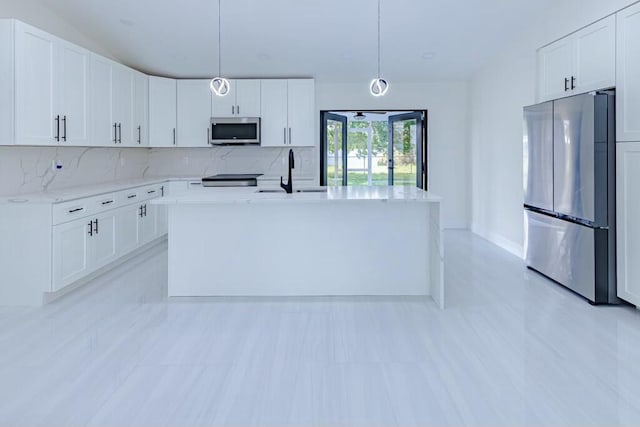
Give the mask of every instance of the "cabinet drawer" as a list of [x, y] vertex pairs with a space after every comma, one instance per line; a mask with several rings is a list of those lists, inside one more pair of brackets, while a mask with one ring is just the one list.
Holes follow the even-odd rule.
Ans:
[[53, 224], [55, 225], [74, 220], [80, 218], [88, 216], [94, 213], [95, 209], [95, 198], [84, 198], [53, 205]]

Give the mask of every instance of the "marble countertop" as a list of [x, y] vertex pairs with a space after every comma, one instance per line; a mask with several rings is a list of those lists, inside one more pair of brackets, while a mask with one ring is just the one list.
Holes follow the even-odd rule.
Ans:
[[162, 183], [170, 181], [200, 181], [202, 177], [151, 177], [147, 178], [114, 181], [106, 183], [73, 187], [50, 191], [0, 197], [0, 203], [22, 202], [35, 203], [59, 203], [87, 197], [110, 193], [137, 187]]
[[[283, 192], [259, 192], [259, 188], [254, 187], [242, 188], [199, 188], [184, 194], [173, 196], [167, 196], [153, 200], [152, 203], [168, 205], [183, 204], [218, 204], [280, 202], [326, 202], [359, 201], [408, 202], [438, 203], [442, 201], [441, 197], [411, 186], [352, 186], [350, 187], [326, 187], [327, 192], [296, 192], [290, 195]], [[310, 187], [305, 189], [316, 189], [321, 187]], [[305, 190], [303, 186], [297, 190]]]

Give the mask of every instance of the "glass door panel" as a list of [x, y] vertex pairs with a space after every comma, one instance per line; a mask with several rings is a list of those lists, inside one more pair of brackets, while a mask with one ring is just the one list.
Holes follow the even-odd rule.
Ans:
[[422, 125], [422, 114], [418, 112], [413, 113], [401, 114], [389, 117], [388, 177], [388, 185], [415, 185], [423, 189], [423, 167], [422, 148], [423, 144]]
[[347, 137], [347, 117], [336, 114], [326, 113], [324, 119], [326, 156], [325, 159], [325, 185], [334, 186], [338, 186], [347, 185], [347, 153], [346, 149]]

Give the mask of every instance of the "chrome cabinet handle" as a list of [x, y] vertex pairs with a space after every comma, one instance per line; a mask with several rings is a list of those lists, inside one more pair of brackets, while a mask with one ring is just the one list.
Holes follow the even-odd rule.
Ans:
[[232, 106], [232, 115], [236, 114], [235, 113], [235, 106]]
[[211, 129], [207, 128], [207, 144], [209, 145], [211, 144], [210, 135], [210, 130]]
[[95, 224], [95, 228], [94, 232], [95, 234], [99, 234], [98, 221], [98, 220], [97, 218], [94, 222]]
[[289, 144], [290, 146], [292, 142], [291, 135], [291, 128], [289, 128]]
[[66, 142], [67, 140], [67, 122], [66, 115], [62, 117], [63, 127], [63, 133], [62, 140]]
[[283, 128], [283, 142], [285, 146], [287, 144], [286, 135], [286, 128]]
[[236, 106], [236, 110], [238, 115], [240, 114], [240, 107], [238, 106]]
[[575, 84], [577, 79], [573, 76], [571, 78], [571, 89], [574, 90], [576, 89], [576, 85]]
[[177, 129], [173, 128], [173, 145], [176, 145], [176, 130]]
[[117, 144], [117, 123], [114, 123], [113, 127], [114, 129], [114, 137], [113, 142]]
[[122, 142], [121, 135], [122, 137], [121, 130], [121, 123], [119, 123], [118, 126], [118, 132], [119, 134], [118, 139], [118, 143], [121, 144]]
[[141, 126], [138, 126], [138, 141], [137, 141], [140, 145], [141, 143]]
[[90, 221], [88, 224], [89, 229], [88, 234], [89, 236], [93, 236], [93, 221]]

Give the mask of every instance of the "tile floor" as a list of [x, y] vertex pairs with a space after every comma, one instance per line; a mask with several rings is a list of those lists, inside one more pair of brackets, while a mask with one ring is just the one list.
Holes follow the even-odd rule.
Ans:
[[162, 246], [52, 304], [39, 309], [0, 308], [0, 426], [75, 426], [342, 425], [346, 426], [441, 425], [640, 425], [640, 312], [630, 307], [592, 307], [574, 294], [525, 269], [522, 261], [466, 231], [446, 232], [446, 263], [447, 309], [441, 312], [433, 302], [418, 298], [238, 298], [166, 300], [166, 252]]

